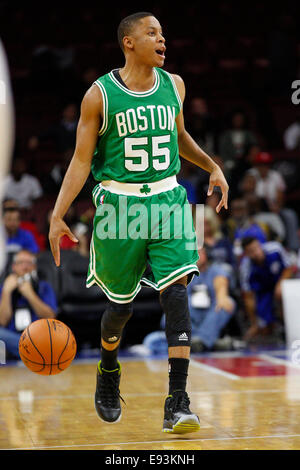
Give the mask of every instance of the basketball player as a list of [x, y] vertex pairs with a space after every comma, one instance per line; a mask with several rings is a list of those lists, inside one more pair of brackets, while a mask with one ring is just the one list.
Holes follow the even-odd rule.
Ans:
[[[139, 238], [121, 235], [127, 227], [136, 204], [143, 205], [148, 215], [151, 208], [160, 204], [181, 209], [188, 204], [185, 189], [177, 183], [176, 176], [180, 168], [179, 155], [210, 173], [209, 189], [208, 194], [212, 194], [214, 186], [221, 186], [222, 197], [216, 209], [227, 208], [228, 185], [221, 170], [208, 155], [201, 150], [185, 129], [182, 107], [185, 95], [185, 87], [182, 79], [163, 70], [166, 47], [160, 23], [151, 13], [135, 13], [122, 20], [118, 29], [119, 42], [125, 56], [125, 66], [99, 78], [91, 87], [83, 98], [75, 151], [56, 202], [50, 225], [49, 239], [56, 266], [60, 265], [59, 238], [66, 233], [72, 241], [76, 239], [63, 219], [70, 205], [84, 185], [91, 168], [94, 178], [99, 181], [92, 194], [97, 209], [94, 220], [94, 231], [91, 243], [90, 263], [87, 281], [88, 287], [95, 283], [103, 289], [109, 300], [101, 321], [101, 360], [98, 365], [95, 405], [99, 417], [106, 422], [112, 423], [120, 420], [121, 412], [119, 387], [121, 370], [117, 357], [123, 328], [132, 314], [132, 301], [141, 288], [141, 283], [160, 291], [160, 301], [166, 317], [166, 333], [169, 355], [169, 394], [165, 402], [163, 431], [178, 433], [192, 432], [199, 430], [199, 419], [189, 408], [189, 400], [186, 389], [190, 352], [191, 330], [186, 287], [194, 275], [199, 273], [196, 264], [198, 258], [197, 247], [186, 249], [186, 243], [195, 235], [190, 208], [185, 220], [185, 230], [178, 236], [178, 226], [171, 231], [168, 239]], [[100, 236], [108, 219], [103, 218], [102, 208], [105, 204], [116, 211], [109, 221], [116, 220], [117, 235], [107, 238]], [[152, 273], [143, 276], [148, 261]], [[144, 228], [148, 221], [146, 214], [140, 225]], [[169, 218], [175, 218], [176, 208]]]
[[[0, 40], [0, 203], [2, 202], [3, 192], [3, 182], [9, 170], [13, 146], [14, 132], [13, 104], [11, 88], [6, 55], [2, 44]], [[6, 251], [5, 248], [5, 240], [3, 231], [2, 214], [2, 207], [0, 210], [0, 273], [4, 267], [6, 259], [5, 256]]]

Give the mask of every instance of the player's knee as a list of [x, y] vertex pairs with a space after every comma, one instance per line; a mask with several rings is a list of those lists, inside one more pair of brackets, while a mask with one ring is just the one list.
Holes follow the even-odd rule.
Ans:
[[102, 317], [101, 324], [101, 336], [105, 342], [109, 343], [113, 343], [117, 342], [120, 338], [123, 330], [127, 322], [132, 315], [133, 311], [132, 302], [124, 304], [120, 304], [110, 301]]
[[190, 346], [191, 342], [191, 324], [188, 303], [187, 288], [181, 284], [173, 284], [164, 290], [160, 296], [160, 302], [166, 317], [166, 324], [165, 329], [167, 341], [169, 347], [180, 346]]

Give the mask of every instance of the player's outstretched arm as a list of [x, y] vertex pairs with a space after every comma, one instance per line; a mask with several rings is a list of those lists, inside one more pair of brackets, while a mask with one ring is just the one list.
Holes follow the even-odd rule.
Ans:
[[[205, 170], [210, 173], [208, 196], [211, 195], [215, 186], [220, 186], [222, 193], [222, 197], [216, 209], [218, 213], [222, 207], [228, 208], [228, 184], [221, 169], [197, 144], [185, 128], [184, 121], [183, 111], [182, 109], [176, 119], [178, 135], [178, 143], [180, 156]], [[176, 84], [182, 103], [184, 102], [185, 96], [185, 86], [183, 80], [177, 75], [172, 75]]]
[[90, 173], [92, 159], [96, 144], [102, 118], [103, 107], [101, 93], [97, 86], [93, 85], [87, 92], [84, 97], [81, 106], [81, 113], [77, 129], [76, 144], [75, 150], [71, 161], [65, 176], [51, 217], [49, 235], [49, 240], [51, 249], [56, 266], [60, 266], [60, 253], [59, 244], [61, 236], [66, 235], [74, 242], [78, 241], [64, 221], [63, 218], [74, 200], [81, 190], [85, 183]]

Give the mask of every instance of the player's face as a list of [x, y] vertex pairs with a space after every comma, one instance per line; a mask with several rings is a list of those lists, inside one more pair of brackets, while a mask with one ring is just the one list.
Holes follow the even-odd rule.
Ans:
[[137, 23], [131, 35], [132, 39], [132, 49], [139, 58], [145, 63], [153, 67], [161, 67], [164, 65], [166, 48], [165, 43], [165, 39], [162, 34], [162, 29], [160, 23], [155, 17], [150, 16], [142, 19]]

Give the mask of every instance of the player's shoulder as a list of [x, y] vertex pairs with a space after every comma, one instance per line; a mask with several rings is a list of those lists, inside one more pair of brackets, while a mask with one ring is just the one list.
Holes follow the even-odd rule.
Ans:
[[184, 87], [184, 81], [181, 76], [177, 74], [169, 73], [169, 74], [172, 78], [178, 87], [179, 86]]
[[168, 74], [176, 88], [179, 94], [181, 100], [183, 103], [185, 96], [185, 85], [183, 80], [180, 75], [176, 74], [171, 74], [173, 73], [165, 72], [168, 73]]
[[81, 104], [81, 113], [86, 113], [87, 115], [91, 113], [94, 114], [102, 113], [104, 99], [102, 90], [96, 85], [95, 81], [87, 90], [83, 97]]

